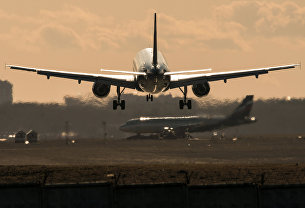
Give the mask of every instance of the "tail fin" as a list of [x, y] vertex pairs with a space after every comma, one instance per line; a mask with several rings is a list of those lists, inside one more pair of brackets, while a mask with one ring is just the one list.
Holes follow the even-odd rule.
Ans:
[[242, 102], [233, 112], [230, 116], [230, 118], [238, 119], [242, 119], [250, 116], [250, 113], [252, 109], [253, 103], [253, 95], [247, 95]]
[[156, 12], [154, 15], [154, 35], [153, 50], [153, 66], [157, 66], [158, 62], [157, 61], [157, 27], [156, 16]]

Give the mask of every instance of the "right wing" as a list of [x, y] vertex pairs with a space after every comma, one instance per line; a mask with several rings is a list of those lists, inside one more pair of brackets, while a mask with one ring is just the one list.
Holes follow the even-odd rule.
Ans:
[[51, 77], [56, 77], [70, 79], [78, 80], [79, 84], [81, 81], [85, 81], [94, 82], [101, 81], [106, 84], [111, 85], [117, 86], [134, 89], [136, 88], [135, 76], [133, 75], [119, 75], [97, 74], [83, 73], [51, 70], [34, 68], [26, 67], [19, 66], [7, 65], [10, 69], [27, 71], [34, 72], [35, 72], [40, 75], [46, 75], [48, 79]]
[[295, 64], [291, 65], [286, 65], [282, 66], [270, 67], [254, 69], [243, 70], [233, 71], [222, 72], [210, 73], [195, 74], [185, 75], [171, 75], [170, 89], [191, 85], [204, 82], [205, 81], [209, 82], [214, 81], [224, 80], [225, 83], [228, 79], [229, 79], [245, 77], [250, 76], [254, 76], [258, 77], [258, 76], [263, 74], [267, 74], [271, 71], [274, 71], [294, 68], [301, 65], [299, 64]]

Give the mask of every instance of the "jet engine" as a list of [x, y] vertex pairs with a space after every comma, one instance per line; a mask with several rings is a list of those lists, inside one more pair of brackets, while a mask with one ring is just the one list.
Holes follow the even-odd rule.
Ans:
[[192, 86], [192, 90], [194, 94], [198, 97], [202, 97], [208, 95], [210, 91], [210, 87], [208, 82], [206, 82], [202, 83], [195, 84]]
[[93, 85], [92, 90], [93, 94], [97, 97], [101, 98], [105, 97], [109, 94], [110, 90], [110, 85], [105, 84], [101, 82], [95, 82]]

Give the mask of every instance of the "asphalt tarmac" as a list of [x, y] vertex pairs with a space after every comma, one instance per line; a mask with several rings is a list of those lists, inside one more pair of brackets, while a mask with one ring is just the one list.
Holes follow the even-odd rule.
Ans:
[[64, 140], [51, 140], [45, 141], [41, 139], [38, 143], [30, 144], [16, 144], [12, 142], [0, 142], [0, 165], [105, 165], [128, 164], [240, 164], [266, 164], [271, 163], [275, 164], [296, 163], [305, 163], [305, 140], [294, 137], [278, 137], [250, 137], [238, 138], [234, 141], [230, 138], [221, 139], [199, 138], [192, 140], [186, 140], [182, 139], [174, 140], [148, 140], [100, 139], [82, 139], [76, 140], [76, 143], [67, 145]]
[[98, 181], [123, 184], [178, 183], [201, 184], [242, 184], [246, 183], [255, 184], [305, 184], [305, 140], [294, 137], [277, 137], [247, 137], [234, 139], [230, 138], [209, 140], [204, 138], [192, 140], [122, 140], [84, 139], [76, 140], [75, 144], [66, 144], [64, 140], [57, 140], [41, 141], [34, 144], [16, 144], [12, 142], [0, 142], [0, 184], [7, 183], [36, 183], [43, 184], [94, 182]]

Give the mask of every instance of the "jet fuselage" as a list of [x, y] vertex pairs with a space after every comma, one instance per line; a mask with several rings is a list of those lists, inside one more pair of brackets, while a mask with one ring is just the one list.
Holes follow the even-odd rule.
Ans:
[[120, 127], [120, 130], [127, 132], [140, 134], [143, 133], [154, 133], [161, 134], [170, 132], [174, 132], [177, 137], [185, 137], [186, 133], [211, 131], [216, 130], [222, 129], [228, 127], [254, 123], [257, 121], [255, 117], [251, 117], [250, 114], [253, 104], [253, 95], [247, 95], [242, 102], [230, 115], [226, 116], [196, 116], [174, 117], [143, 117], [129, 120], [125, 124]]
[[182, 127], [184, 133], [186, 129], [190, 132], [200, 127], [200, 131], [204, 131], [209, 129], [213, 129], [214, 126], [220, 126], [225, 119], [224, 117], [216, 117], [208, 118], [210, 117], [188, 116], [185, 117], [144, 117], [136, 119], [131, 119], [125, 124], [120, 127], [120, 130], [127, 132], [136, 133], [140, 134], [141, 133], [158, 133], [164, 131], [164, 128], [171, 128], [176, 129]]
[[157, 65], [153, 65], [153, 48], [147, 48], [138, 52], [135, 57], [133, 61], [133, 71], [138, 72], [144, 72], [147, 74], [145, 75], [137, 75], [136, 78], [139, 87], [142, 91], [154, 94], [167, 90], [169, 86], [170, 82], [170, 76], [168, 75], [164, 75], [165, 72], [168, 72], [168, 67], [166, 62], [161, 52], [159, 51], [158, 50], [157, 59]]

